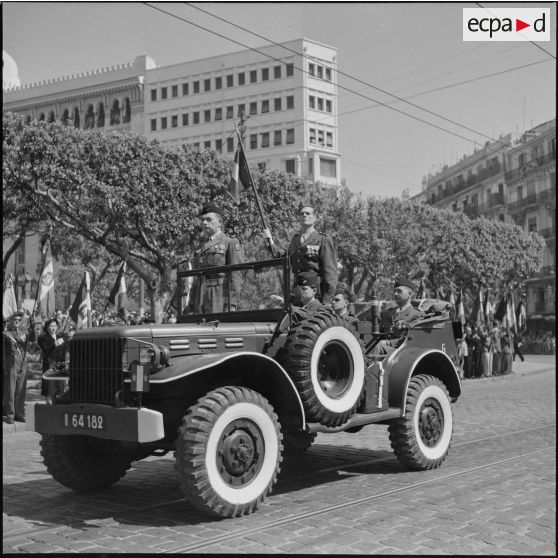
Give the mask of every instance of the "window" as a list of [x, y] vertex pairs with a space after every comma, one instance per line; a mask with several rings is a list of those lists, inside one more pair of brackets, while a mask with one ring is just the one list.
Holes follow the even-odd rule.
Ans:
[[230, 137], [228, 138], [227, 139], [227, 150], [229, 153], [234, 151], [234, 138]]
[[330, 100], [326, 100], [325, 102], [326, 112], [331, 113], [332, 111], [332, 101]]
[[294, 64], [290, 63], [288, 64], [286, 64], [286, 76], [292, 76], [294, 72]]
[[322, 130], [318, 130], [318, 145], [324, 146], [324, 131]]
[[281, 109], [281, 99], [280, 97], [274, 99], [274, 110], [276, 111], [280, 111]]
[[266, 169], [266, 163], [264, 162], [260, 162], [256, 164], [258, 165], [257, 166], [259, 171], [264, 172]]
[[323, 67], [319, 65], [317, 67], [317, 76], [319, 79], [323, 79]]
[[286, 172], [291, 174], [295, 174], [295, 160], [293, 159], [289, 159], [285, 161], [285, 168]]
[[150, 122], [150, 127], [151, 131], [156, 131], [157, 127], [157, 120], [155, 119], [151, 119]]
[[204, 144], [204, 149], [211, 149], [211, 141], [205, 141]]
[[257, 70], [254, 70], [250, 71], [250, 83], [256, 83], [257, 81]]
[[229, 89], [229, 87], [233, 87], [234, 83], [233, 78], [234, 80], [233, 74], [231, 74], [226, 76], [226, 85]]
[[257, 114], [257, 102], [251, 102], [249, 106], [249, 113], [250, 115]]
[[199, 152], [200, 144], [199, 142], [195, 142], [193, 145], [194, 149], [198, 150]]
[[257, 149], [257, 134], [251, 134], [250, 137], [250, 149]]
[[194, 81], [193, 84], [193, 92], [194, 94], [199, 93], [200, 89], [200, 82], [198, 81]]
[[537, 218], [535, 217], [533, 217], [528, 219], [528, 232], [536, 232], [537, 230]]
[[269, 147], [270, 143], [269, 144], [270, 137], [269, 139], [270, 134], [267, 132], [261, 134], [261, 146], [262, 148], [266, 148]]
[[161, 129], [167, 129], [167, 117], [162, 117], [161, 120]]
[[215, 80], [215, 89], [222, 89], [222, 77], [216, 77]]
[[206, 123], [211, 121], [211, 110], [204, 110], [204, 122], [206, 122]]
[[261, 111], [262, 113], [266, 113], [269, 112], [269, 100], [263, 100], [262, 103]]
[[163, 87], [162, 89], [161, 87], [161, 99], [167, 99], [167, 87]]
[[182, 95], [186, 96], [187, 95], [189, 94], [189, 84], [187, 83], [183, 83], [182, 86]]
[[315, 128], [310, 128], [309, 131], [309, 143], [311, 143], [315, 144], [316, 142], [316, 132]]
[[287, 96], [286, 99], [286, 108], [289, 109], [293, 109], [294, 107], [294, 96]]
[[312, 63], [310, 63], [308, 69], [309, 74], [312, 76], [316, 75], [315, 74], [315, 65]]
[[277, 146], [281, 145], [282, 141], [282, 131], [280, 130], [274, 132], [274, 145]]
[[294, 128], [290, 128], [292, 129], [287, 129], [286, 134], [287, 132], [286, 139], [286, 144], [293, 144], [295, 141], [295, 132]]
[[237, 116], [240, 117], [241, 117], [244, 112], [245, 114], [245, 104], [240, 104], [238, 105], [238, 109]]
[[336, 178], [336, 161], [334, 160], [322, 158], [320, 156], [320, 175], [325, 177], [329, 177]]
[[217, 152], [221, 153], [222, 151], [222, 139], [217, 139], [215, 142], [215, 148]]
[[333, 147], [333, 136], [332, 132], [326, 132], [326, 145], [329, 147]]
[[189, 114], [187, 113], [183, 113], [182, 116], [182, 124], [183, 126], [187, 126], [189, 123]]
[[172, 88], [172, 93], [171, 93], [173, 98], [178, 96], [178, 85], [173, 85]]
[[269, 68], [264, 68], [261, 70], [262, 76], [262, 81], [268, 81], [269, 79]]
[[209, 79], [205, 79], [204, 82], [204, 91], [207, 92], [211, 90], [211, 80]]
[[242, 72], [238, 74], [238, 85], [244, 85], [245, 83], [245, 74], [246, 73]]
[[[105, 123], [105, 117], [104, 104], [101, 102], [98, 107], [97, 126], [98, 127], [104, 127]], [[63, 112], [62, 123], [67, 124], [69, 117], [69, 113], [67, 109]]]
[[323, 111], [324, 109], [324, 99], [319, 97], [317, 99], [317, 107], [319, 111]]
[[274, 66], [274, 79], [277, 79], [281, 78], [281, 66]]
[[227, 106], [226, 109], [226, 118], [229, 119], [233, 118], [234, 114], [234, 106]]
[[313, 158], [309, 158], [308, 161], [308, 171], [310, 176], [313, 176], [314, 172], [314, 160]]
[[327, 81], [331, 81], [332, 79], [332, 72], [331, 68], [327, 68], [326, 66], [325, 71], [325, 78]]
[[200, 120], [200, 114], [197, 110], [196, 112], [193, 112], [193, 124], [199, 124]]
[[44, 121], [46, 118], [45, 113], [41, 113], [39, 117], [39, 121]]
[[178, 126], [178, 115], [173, 115], [171, 118], [171, 126], [174, 128]]
[[315, 96], [309, 96], [309, 108], [311, 109], [315, 109], [316, 104], [316, 100]]
[[216, 109], [215, 110], [215, 120], [222, 120], [222, 108], [218, 108]]
[[151, 101], [156, 101], [157, 99], [157, 90], [155, 89], [151, 89]]

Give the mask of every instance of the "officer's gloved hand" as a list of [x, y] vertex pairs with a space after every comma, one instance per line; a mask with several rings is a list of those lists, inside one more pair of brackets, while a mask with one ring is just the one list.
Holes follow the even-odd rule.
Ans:
[[268, 239], [271, 245], [274, 245], [274, 243], [270, 230], [266, 228], [263, 231], [265, 238]]

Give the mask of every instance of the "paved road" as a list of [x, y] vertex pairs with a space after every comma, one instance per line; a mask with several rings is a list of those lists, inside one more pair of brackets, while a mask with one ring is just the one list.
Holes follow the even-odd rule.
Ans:
[[510, 377], [465, 381], [463, 394], [454, 407], [455, 423], [454, 442], [447, 462], [437, 471], [409, 472], [401, 467], [390, 450], [386, 426], [369, 427], [356, 434], [319, 435], [308, 454], [287, 466], [274, 492], [256, 514], [235, 520], [207, 520], [181, 500], [174, 474], [171, 454], [134, 463], [132, 470], [112, 490], [92, 495], [77, 494], [59, 485], [46, 473], [38, 448], [38, 434], [21, 431], [21, 425], [4, 426], [4, 505], [3, 524], [4, 552], [115, 552], [300, 553], [470, 554], [520, 554], [555, 555], [555, 470], [556, 417], [554, 357], [529, 356], [526, 363], [516, 363], [516, 375]]

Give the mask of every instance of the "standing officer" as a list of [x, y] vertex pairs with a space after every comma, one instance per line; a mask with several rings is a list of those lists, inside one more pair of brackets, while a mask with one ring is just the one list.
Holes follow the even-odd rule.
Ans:
[[[220, 210], [215, 204], [205, 204], [200, 215], [203, 235], [205, 239], [203, 246], [194, 252], [194, 269], [201, 269], [242, 263], [241, 246], [237, 239], [230, 238], [221, 231], [222, 223]], [[191, 311], [198, 313], [214, 313], [236, 310], [237, 302], [240, 291], [242, 279], [240, 270], [229, 273], [210, 273], [197, 277], [192, 288], [192, 302]]]
[[[300, 273], [312, 271], [318, 274], [320, 281], [318, 296], [324, 305], [331, 305], [338, 279], [337, 258], [336, 250], [331, 237], [318, 231], [314, 227], [317, 218], [312, 207], [306, 206], [301, 208], [299, 214], [300, 232], [295, 234], [291, 240], [288, 251], [293, 274], [296, 278]], [[273, 246], [274, 244], [270, 231], [266, 228], [263, 233]]]
[[380, 326], [382, 331], [398, 334], [414, 320], [423, 316], [422, 312], [412, 306], [411, 302], [413, 295], [417, 290], [417, 286], [411, 281], [402, 277], [395, 278], [394, 289], [394, 294], [395, 304], [388, 307], [381, 313]]
[[14, 313], [9, 319], [7, 330], [3, 332], [3, 418], [9, 424], [13, 424], [15, 420], [19, 422], [25, 422], [25, 402], [27, 378], [27, 358], [25, 354], [25, 334], [21, 332], [20, 328], [24, 312], [19, 311]]

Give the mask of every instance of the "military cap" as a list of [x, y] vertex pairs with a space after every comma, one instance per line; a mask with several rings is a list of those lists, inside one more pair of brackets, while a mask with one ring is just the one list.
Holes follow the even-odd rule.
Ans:
[[212, 203], [207, 203], [203, 205], [200, 215], [200, 217], [206, 214], [210, 213], [221, 214], [221, 210], [220, 209], [216, 204]]
[[404, 286], [409, 288], [415, 291], [418, 289], [418, 286], [413, 282], [403, 277], [396, 277], [394, 287], [396, 288], [400, 286]]
[[9, 318], [9, 320], [12, 320], [16, 318], [17, 317], [23, 318], [24, 316], [24, 315], [23, 311], [15, 311]]
[[314, 272], [309, 271], [307, 272], [303, 272], [298, 275], [297, 280], [297, 286], [308, 286], [319, 287], [319, 276]]

